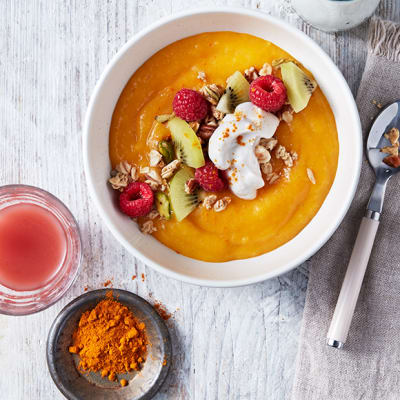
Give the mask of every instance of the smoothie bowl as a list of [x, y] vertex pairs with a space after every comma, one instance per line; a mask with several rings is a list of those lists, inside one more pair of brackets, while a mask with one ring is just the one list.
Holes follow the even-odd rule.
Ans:
[[86, 119], [84, 138], [84, 162], [90, 191], [108, 226], [122, 244], [149, 265], [172, 277], [193, 283], [215, 286], [232, 286], [257, 282], [287, 271], [311, 256], [332, 234], [348, 209], [357, 184], [361, 161], [361, 131], [357, 110], [347, 84], [330, 59], [305, 35], [282, 22], [255, 12], [218, 9], [185, 13], [164, 20], [142, 32], [124, 46], [104, 72], [92, 97]]

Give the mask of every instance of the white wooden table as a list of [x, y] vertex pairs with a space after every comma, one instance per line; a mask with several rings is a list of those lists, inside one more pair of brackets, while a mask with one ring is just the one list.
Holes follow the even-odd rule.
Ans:
[[[346, 33], [328, 34], [315, 30], [299, 19], [290, 7], [290, 0], [187, 1], [183, 0], [68, 1], [2, 0], [0, 4], [0, 184], [23, 183], [40, 186], [63, 200], [77, 217], [83, 234], [84, 258], [79, 277], [73, 287], [62, 300], [52, 307], [36, 315], [21, 317], [0, 316], [0, 399], [5, 400], [42, 400], [63, 398], [51, 380], [45, 361], [45, 346], [48, 329], [62, 306], [84, 292], [85, 285], [92, 289], [101, 287], [110, 278], [115, 287], [128, 289], [151, 301], [160, 300], [174, 316], [167, 322], [172, 336], [174, 354], [172, 370], [156, 399], [257, 399], [282, 400], [290, 397], [307, 281], [307, 267], [303, 266], [278, 278], [248, 287], [229, 289], [212, 289], [193, 286], [169, 279], [151, 270], [123, 249], [106, 229], [88, 196], [82, 164], [81, 147], [82, 123], [91, 92], [102, 70], [111, 58], [132, 35], [159, 18], [186, 8], [188, 3], [197, 6], [231, 5], [257, 9], [286, 20], [304, 31], [320, 44], [339, 66], [354, 93], [359, 83], [366, 55], [367, 23]], [[400, 21], [400, 0], [384, 0], [376, 12], [385, 18]], [[146, 278], [132, 281], [131, 276], [143, 274]]]

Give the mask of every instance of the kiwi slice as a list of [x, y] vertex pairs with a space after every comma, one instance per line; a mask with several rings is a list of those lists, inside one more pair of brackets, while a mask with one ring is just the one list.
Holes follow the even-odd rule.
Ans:
[[282, 79], [287, 89], [287, 93], [289, 102], [293, 109], [296, 113], [301, 111], [306, 107], [313, 92], [317, 88], [317, 83], [305, 74], [297, 65], [292, 62], [289, 62], [281, 64], [281, 69]]
[[192, 194], [187, 194], [185, 191], [185, 184], [189, 179], [194, 178], [194, 171], [186, 166], [183, 166], [174, 176], [170, 182], [169, 190], [171, 205], [171, 207], [176, 217], [179, 222], [181, 221], [195, 209], [199, 202], [199, 200], [196, 192]]
[[168, 196], [164, 193], [159, 191], [155, 193], [155, 201], [157, 209], [160, 215], [161, 216], [168, 220], [171, 218], [171, 211], [170, 202]]
[[190, 167], [197, 168], [202, 167], [205, 163], [204, 156], [200, 140], [188, 123], [177, 117], [176, 117], [167, 122], [167, 126], [170, 130], [175, 149], [176, 155], [180, 161]]
[[172, 143], [172, 142], [166, 140], [162, 140], [159, 142], [158, 149], [159, 151], [163, 157], [166, 164], [168, 164], [174, 160], [175, 156], [174, 147]]
[[216, 109], [226, 114], [233, 113], [237, 105], [249, 101], [249, 89], [250, 85], [241, 72], [237, 71], [227, 79], [227, 86], [224, 93], [221, 97], [217, 105]]

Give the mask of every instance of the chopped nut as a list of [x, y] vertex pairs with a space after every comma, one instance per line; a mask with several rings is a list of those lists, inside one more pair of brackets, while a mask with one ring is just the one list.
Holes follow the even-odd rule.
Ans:
[[186, 182], [184, 187], [185, 193], [190, 194], [194, 193], [198, 185], [198, 183], [193, 177]]
[[161, 172], [161, 176], [163, 179], [167, 179], [171, 177], [179, 166], [180, 166], [181, 162], [180, 160], [174, 160], [163, 168]]
[[162, 180], [159, 171], [155, 169], [151, 169], [146, 175], [145, 173], [146, 178], [156, 181], [157, 183], [161, 185], [162, 184]]
[[145, 183], [149, 185], [152, 190], [155, 191], [159, 188], [160, 185], [155, 181], [150, 179], [146, 179], [148, 180], [145, 180]]
[[162, 180], [158, 170], [152, 169], [147, 173], [145, 175], [146, 178], [145, 183], [146, 183], [150, 186], [152, 190], [157, 190], [162, 184]]
[[207, 116], [202, 124], [201, 124], [199, 129], [197, 133], [200, 138], [204, 140], [208, 140], [212, 135], [217, 128], [218, 124], [215, 118], [210, 116]]
[[140, 167], [140, 174], [144, 175], [150, 172], [150, 168], [148, 167]]
[[287, 123], [288, 123], [288, 124], [292, 122], [293, 118], [293, 114], [288, 111], [284, 111], [282, 114], [282, 120]]
[[278, 159], [282, 159], [282, 160], [287, 167], [292, 167], [293, 165], [293, 160], [291, 154], [288, 152], [287, 151], [285, 147], [281, 145], [279, 145], [276, 150], [275, 153], [276, 158]]
[[193, 122], [189, 122], [189, 125], [195, 133], [198, 131], [200, 124], [198, 121], [191, 121]]
[[260, 164], [269, 162], [271, 160], [271, 156], [269, 151], [263, 146], [262, 145], [258, 145], [255, 149], [255, 154]]
[[131, 171], [132, 167], [132, 165], [126, 161], [121, 161], [116, 167], [117, 172], [119, 172], [126, 175], [129, 175]]
[[379, 150], [383, 153], [385, 153], [396, 156], [399, 154], [399, 147], [397, 146], [387, 146], [382, 148]]
[[312, 184], [316, 184], [316, 182], [313, 172], [310, 168], [307, 168], [307, 174], [309, 179]]
[[399, 156], [391, 155], [384, 158], [383, 161], [384, 162], [388, 165], [394, 168], [398, 168], [400, 165], [400, 158]]
[[263, 173], [265, 176], [265, 180], [270, 184], [271, 184], [276, 181], [279, 177], [279, 174], [273, 172], [273, 168], [270, 162], [266, 162], [261, 164], [261, 169]]
[[164, 123], [169, 121], [170, 120], [175, 117], [175, 113], [170, 113], [172, 114], [162, 114], [155, 117], [155, 120], [160, 123]]
[[279, 177], [280, 176], [276, 173], [272, 173], [267, 180], [269, 184], [273, 184]]
[[139, 227], [141, 232], [145, 234], [151, 234], [156, 231], [157, 231], [157, 229], [154, 225], [153, 221], [151, 220], [149, 220], [145, 222]]
[[261, 169], [264, 174], [268, 176], [267, 177], [272, 174], [273, 169], [271, 163], [267, 162], [261, 164]]
[[224, 89], [220, 86], [215, 84], [211, 84], [202, 87], [199, 92], [205, 97], [205, 99], [213, 105], [217, 105], [220, 98], [224, 92]]
[[153, 220], [160, 216], [159, 212], [155, 209], [154, 209], [148, 214], [148, 218], [151, 220]]
[[274, 67], [275, 68], [280, 66], [281, 64], [289, 62], [292, 62], [297, 65], [298, 63], [295, 61], [290, 59], [284, 58], [280, 58], [272, 61], [272, 67]]
[[198, 71], [197, 78], [198, 79], [204, 81], [202, 82], [206, 82], [206, 75], [204, 71]]
[[290, 176], [291, 168], [289, 167], [283, 169], [283, 174], [286, 180], [290, 180]]
[[244, 71], [244, 75], [247, 81], [250, 83], [252, 82], [259, 77], [259, 74], [257, 70], [254, 66], [251, 66], [251, 67], [247, 69]]
[[129, 181], [129, 179], [128, 175], [121, 172], [118, 172], [117, 175], [109, 179], [109, 182], [114, 190], [118, 190], [124, 188], [128, 185]]
[[281, 145], [279, 145], [276, 150], [275, 153], [276, 158], [279, 159], [285, 157], [286, 153], [287, 153], [285, 147]]
[[264, 63], [263, 67], [259, 70], [258, 74], [261, 76], [271, 75], [272, 73], [272, 66], [268, 63]]
[[210, 210], [213, 206], [217, 200], [217, 196], [212, 194], [205, 197], [203, 201], [203, 207], [204, 207], [208, 210]]
[[396, 128], [392, 128], [389, 132], [384, 135], [387, 140], [389, 140], [392, 146], [396, 146], [399, 147], [399, 130]]
[[272, 151], [276, 146], [278, 142], [277, 139], [273, 138], [268, 139], [262, 138], [259, 144], [267, 149], [267, 150]]
[[211, 112], [213, 117], [218, 121], [222, 120], [224, 117], [225, 115], [226, 114], [216, 109], [216, 108], [213, 104], [211, 107]]
[[154, 150], [151, 150], [149, 154], [150, 166], [153, 167], [157, 166], [160, 162], [162, 160], [162, 156], [158, 151], [153, 149]]
[[229, 197], [223, 197], [223, 198], [215, 202], [213, 207], [215, 212], [220, 212], [226, 209], [229, 204], [230, 204], [231, 200], [231, 198]]

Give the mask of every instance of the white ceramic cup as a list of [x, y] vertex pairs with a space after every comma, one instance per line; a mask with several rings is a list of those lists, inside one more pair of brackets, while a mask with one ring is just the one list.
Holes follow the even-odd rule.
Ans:
[[324, 31], [333, 32], [350, 29], [360, 24], [373, 14], [378, 5], [380, 0], [292, 0], [292, 6], [303, 19], [315, 27]]
[[[361, 166], [362, 142], [360, 122], [355, 102], [347, 84], [339, 70], [319, 46], [303, 33], [282, 21], [255, 11], [230, 8], [216, 8], [187, 11], [161, 20], [142, 31], [125, 44], [108, 65], [98, 81], [87, 110], [83, 136], [83, 147], [84, 165], [89, 191], [103, 219], [117, 240], [134, 255], [150, 266], [170, 277], [194, 284], [223, 287], [244, 285], [262, 281], [286, 272], [302, 263], [312, 255], [328, 240], [344, 217], [353, 198], [358, 181]], [[153, 54], [167, 45], [185, 37], [208, 31], [232, 31], [248, 33], [271, 41], [290, 53], [312, 72], [331, 105], [336, 121], [340, 148], [337, 172], [331, 189], [321, 208], [308, 225], [292, 240], [272, 251], [257, 257], [220, 263], [205, 262], [183, 256], [166, 247], [151, 236], [140, 233], [136, 224], [120, 212], [115, 203], [113, 191], [107, 183], [111, 168], [108, 151], [110, 122], [115, 105], [125, 85], [134, 72]], [[202, 240], [200, 236], [193, 240]]]

